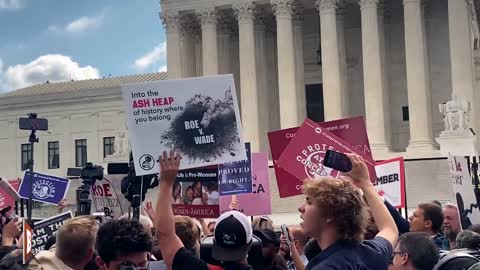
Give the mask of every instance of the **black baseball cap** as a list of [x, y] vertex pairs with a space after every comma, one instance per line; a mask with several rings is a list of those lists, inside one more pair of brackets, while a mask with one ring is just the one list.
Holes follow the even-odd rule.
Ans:
[[256, 236], [261, 239], [262, 243], [263, 244], [270, 243], [275, 245], [275, 247], [280, 247], [280, 242], [281, 244], [280, 238], [276, 232], [270, 229], [265, 229], [261, 230], [256, 230], [252, 233]]
[[226, 262], [236, 262], [246, 258], [250, 249], [252, 241], [252, 228], [250, 219], [243, 214], [237, 211], [228, 211], [223, 214], [217, 219], [214, 234], [212, 253], [212, 257], [216, 260]]

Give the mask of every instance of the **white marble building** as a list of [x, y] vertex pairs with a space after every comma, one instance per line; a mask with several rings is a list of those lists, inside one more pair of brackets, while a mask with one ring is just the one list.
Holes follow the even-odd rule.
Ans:
[[[314, 120], [328, 120], [364, 114], [375, 159], [379, 160], [399, 156], [414, 160], [406, 162], [408, 204], [413, 205], [422, 200], [452, 200], [447, 167], [435, 139], [444, 128], [443, 117], [437, 106], [457, 95], [471, 102], [473, 111], [470, 126], [474, 131], [480, 127], [478, 82], [480, 73], [479, 35], [477, 16], [480, 1], [474, 0], [257, 0], [162, 0], [160, 17], [166, 29], [169, 78], [176, 78], [231, 73], [235, 76], [246, 140], [252, 141], [254, 150], [269, 150], [266, 132], [299, 125], [307, 115]], [[103, 79], [38, 85], [14, 91], [0, 97], [0, 175], [9, 178], [22, 176], [22, 166], [28, 155], [28, 149], [21, 145], [28, 143], [28, 132], [18, 130], [18, 118], [31, 111], [50, 120], [50, 132], [39, 132], [40, 142], [35, 149], [36, 170], [64, 176], [66, 169], [81, 164], [85, 152], [87, 160], [99, 164], [104, 163], [104, 152], [112, 151], [111, 145], [120, 132], [125, 130], [125, 120], [119, 86], [123, 83], [165, 79], [164, 73]], [[274, 212], [292, 212], [301, 198], [279, 199], [272, 170], [271, 183]], [[58, 167], [54, 162], [56, 148], [59, 154]]]
[[268, 130], [297, 126], [306, 117], [306, 108], [315, 120], [331, 120], [349, 116], [364, 115], [375, 158], [382, 159], [401, 154], [410, 158], [428, 158], [441, 156], [435, 139], [443, 128], [443, 116], [438, 110], [438, 105], [451, 99], [452, 95], [457, 95], [471, 102], [473, 109], [471, 127], [475, 130], [480, 124], [478, 102], [480, 98], [477, 82], [477, 59], [478, 23], [475, 9], [480, 3], [470, 0], [222, 0], [161, 0], [161, 15], [166, 29], [169, 78], [176, 78], [226, 73], [234, 73], [239, 87], [242, 115], [247, 140], [259, 143], [252, 146], [257, 149], [268, 149], [265, 134]]

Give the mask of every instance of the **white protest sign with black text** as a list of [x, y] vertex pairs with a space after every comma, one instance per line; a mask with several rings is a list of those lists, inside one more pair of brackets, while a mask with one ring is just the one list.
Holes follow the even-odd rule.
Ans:
[[380, 195], [392, 205], [397, 208], [405, 208], [405, 175], [404, 162], [403, 158], [394, 158], [396, 159], [387, 160], [380, 162], [376, 163], [375, 168], [377, 176], [377, 180], [374, 184], [375, 188]]
[[126, 213], [129, 203], [121, 192], [121, 185], [122, 179], [127, 175], [105, 175], [104, 179], [96, 181], [91, 187], [91, 194], [96, 211], [97, 212], [103, 212], [105, 215], [105, 220], [117, 219], [125, 213]]
[[246, 156], [240, 121], [239, 111], [234, 82], [232, 75], [220, 75], [178, 80], [169, 80], [134, 84], [122, 85], [122, 91], [127, 120], [129, 140], [132, 147], [135, 168], [137, 176], [159, 173], [159, 169], [156, 161], [161, 153], [166, 150], [177, 149], [182, 155], [181, 169], [186, 169], [237, 161], [245, 160]]
[[469, 227], [473, 224], [480, 224], [480, 213], [478, 203], [474, 192], [474, 188], [469, 170], [468, 158], [461, 156], [448, 156], [448, 162], [453, 186], [453, 190], [461, 219], [462, 227], [465, 229]]

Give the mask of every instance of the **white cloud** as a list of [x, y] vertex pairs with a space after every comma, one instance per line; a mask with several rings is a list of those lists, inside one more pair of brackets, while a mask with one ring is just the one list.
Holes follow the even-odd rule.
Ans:
[[102, 24], [104, 16], [105, 10], [100, 15], [93, 17], [83, 16], [70, 22], [65, 26], [51, 25], [48, 27], [48, 31], [56, 33], [66, 32], [72, 34], [78, 34], [86, 32], [89, 30], [96, 29]]
[[166, 42], [163, 42], [150, 51], [145, 54], [141, 57], [137, 59], [136, 59], [134, 64], [135, 66], [138, 70], [144, 70], [150, 67], [155, 64], [156, 64], [165, 60], [166, 56]]
[[101, 15], [96, 17], [92, 17], [84, 16], [75, 20], [71, 22], [65, 27], [65, 31], [72, 33], [79, 33], [87, 31], [87, 30], [92, 29], [98, 27], [101, 23], [103, 19], [103, 15]]
[[158, 69], [158, 72], [167, 72], [167, 65], [164, 65], [162, 66]]
[[47, 81], [52, 82], [68, 81], [69, 80], [79, 80], [99, 78], [100, 74], [98, 69], [88, 65], [83, 67], [80, 66], [77, 62], [73, 61], [70, 57], [58, 54], [50, 54], [41, 56], [27, 64], [20, 64], [6, 68], [3, 73], [0, 70], [0, 90], [9, 91], [37, 84], [44, 83]]
[[24, 0], [0, 0], [0, 10], [16, 10], [24, 8], [25, 2]]

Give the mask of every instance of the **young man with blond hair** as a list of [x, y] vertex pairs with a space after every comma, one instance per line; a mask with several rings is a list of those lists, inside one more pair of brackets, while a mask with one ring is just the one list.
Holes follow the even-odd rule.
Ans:
[[[307, 235], [316, 239], [322, 251], [308, 263], [306, 269], [318, 270], [339, 269], [387, 269], [390, 259], [393, 255], [393, 249], [398, 238], [398, 231], [393, 219], [371, 182], [367, 167], [364, 161], [360, 156], [353, 154], [348, 154], [352, 164], [352, 170], [341, 179], [337, 179], [330, 177], [324, 177], [319, 180], [309, 180], [304, 183], [304, 193], [307, 199], [299, 208], [303, 220], [302, 227]], [[363, 237], [367, 224], [368, 216], [366, 204], [358, 190], [362, 190], [378, 228], [379, 232], [374, 239], [363, 241]]]
[[34, 260], [30, 264], [34, 266], [33, 269], [52, 270], [83, 270], [93, 257], [95, 246], [96, 236], [98, 229], [98, 225], [94, 217], [90, 216], [79, 216], [64, 222], [64, 223], [59, 229], [56, 234], [56, 245], [55, 250], [42, 251], [36, 255]]

